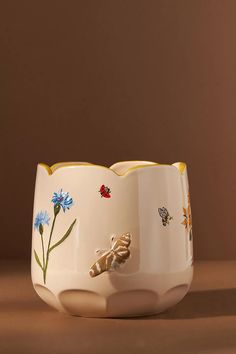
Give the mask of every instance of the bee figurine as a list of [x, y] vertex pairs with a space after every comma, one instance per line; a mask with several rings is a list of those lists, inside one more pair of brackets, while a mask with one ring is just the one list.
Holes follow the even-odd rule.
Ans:
[[129, 232], [118, 237], [112, 237], [111, 241], [111, 245], [110, 249], [106, 250], [97, 250], [96, 253], [100, 255], [99, 259], [90, 267], [89, 273], [92, 278], [97, 276], [103, 273], [103, 272], [115, 270], [119, 268], [123, 264], [127, 261], [130, 256], [130, 252], [129, 248], [131, 241], [131, 235]]
[[159, 214], [162, 219], [162, 222], [163, 226], [169, 225], [170, 220], [171, 220], [174, 218], [170, 216], [168, 210], [164, 207], [161, 208], [158, 208], [158, 210]]
[[101, 195], [101, 197], [107, 198], [111, 198], [111, 192], [110, 188], [106, 186], [104, 184], [102, 185], [101, 186], [99, 191]]

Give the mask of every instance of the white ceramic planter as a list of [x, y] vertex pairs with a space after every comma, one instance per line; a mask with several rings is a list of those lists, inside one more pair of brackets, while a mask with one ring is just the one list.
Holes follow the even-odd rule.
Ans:
[[172, 165], [162, 165], [150, 162], [138, 161], [128, 161], [114, 164], [111, 168], [85, 163], [60, 163], [50, 167], [43, 164], [38, 165], [35, 193], [32, 251], [32, 279], [35, 290], [44, 301], [61, 311], [76, 315], [92, 317], [119, 317], [144, 315], [158, 313], [179, 302], [187, 292], [191, 283], [193, 270], [192, 265], [192, 227], [187, 172], [185, 163], [176, 163]]

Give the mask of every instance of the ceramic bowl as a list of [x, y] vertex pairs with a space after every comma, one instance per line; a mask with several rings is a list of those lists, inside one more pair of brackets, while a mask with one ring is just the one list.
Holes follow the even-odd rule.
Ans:
[[192, 232], [192, 223], [188, 182], [186, 165], [182, 162], [171, 165], [165, 165], [144, 161], [126, 161], [114, 164], [109, 168], [88, 163], [77, 162], [59, 163], [50, 167], [44, 164], [38, 164], [35, 192], [32, 245], [32, 282], [37, 293], [44, 301], [58, 310], [74, 315], [90, 317], [122, 317], [147, 315], [159, 313], [179, 302], [188, 291], [192, 278], [193, 271]]

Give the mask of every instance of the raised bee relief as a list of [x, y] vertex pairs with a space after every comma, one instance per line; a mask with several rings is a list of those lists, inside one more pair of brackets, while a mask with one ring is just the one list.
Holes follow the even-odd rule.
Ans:
[[95, 277], [101, 274], [106, 271], [114, 270], [118, 268], [127, 261], [130, 256], [130, 252], [129, 248], [131, 241], [131, 233], [127, 233], [120, 236], [111, 238], [111, 246], [109, 250], [99, 250], [95, 252], [101, 255], [99, 259], [91, 266], [89, 273], [91, 277]]
[[169, 215], [169, 214], [168, 210], [164, 207], [160, 208], [158, 208], [158, 212], [161, 218], [162, 218], [162, 222], [163, 226], [169, 225], [171, 219], [172, 221], [173, 217]]

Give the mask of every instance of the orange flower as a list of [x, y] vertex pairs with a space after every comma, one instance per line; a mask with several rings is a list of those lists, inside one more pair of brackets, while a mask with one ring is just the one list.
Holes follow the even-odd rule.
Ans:
[[190, 194], [188, 194], [188, 204], [187, 208], [184, 208], [183, 206], [183, 213], [184, 219], [181, 224], [185, 226], [185, 228], [191, 230], [192, 226], [192, 218], [190, 202]]

